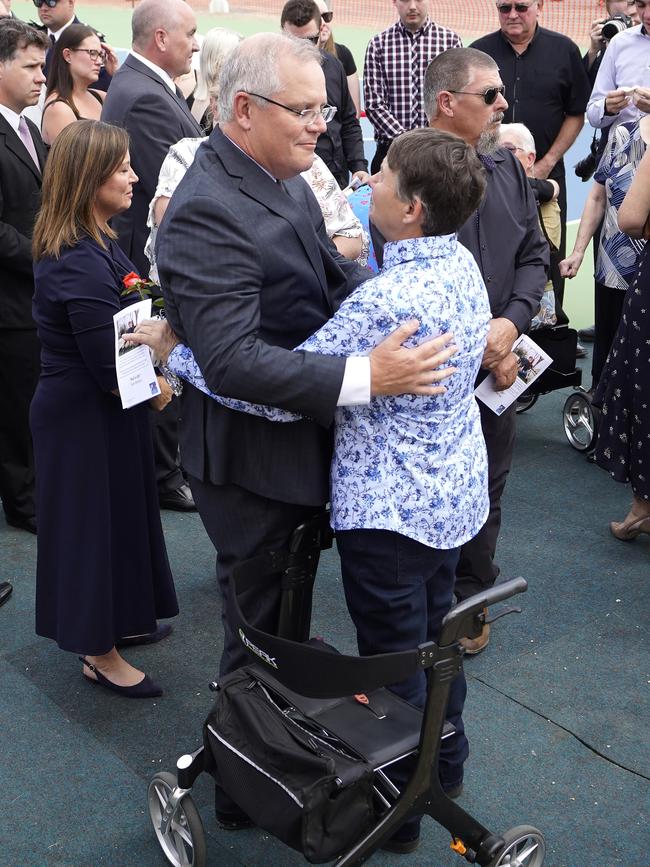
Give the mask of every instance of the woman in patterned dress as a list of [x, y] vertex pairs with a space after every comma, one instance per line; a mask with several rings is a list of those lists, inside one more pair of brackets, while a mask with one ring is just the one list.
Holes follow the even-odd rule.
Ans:
[[[626, 293], [621, 320], [593, 403], [602, 407], [602, 417], [595, 455], [597, 464], [608, 470], [616, 481], [631, 482], [633, 501], [630, 511], [622, 522], [612, 522], [609, 527], [616, 538], [627, 541], [643, 533], [650, 535], [650, 256], [647, 245], [640, 260], [638, 273]], [[618, 219], [620, 230], [635, 238], [649, 238], [650, 198], [650, 152], [646, 152], [638, 168], [631, 186], [619, 211]]]

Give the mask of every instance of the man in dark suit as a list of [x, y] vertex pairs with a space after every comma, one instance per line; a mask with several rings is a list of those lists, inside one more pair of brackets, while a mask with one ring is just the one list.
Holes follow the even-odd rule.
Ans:
[[[362, 183], [368, 180], [368, 166], [364, 153], [362, 130], [356, 112], [356, 108], [349, 90], [346, 74], [340, 61], [331, 54], [323, 50], [320, 55], [326, 83], [327, 102], [338, 110], [318, 140], [316, 152], [324, 161], [342, 188], [350, 183], [350, 173]], [[281, 12], [281, 25], [284, 32], [297, 38], [308, 40], [315, 45], [319, 44], [321, 21], [321, 13], [313, 0], [288, 0]]]
[[[118, 235], [118, 242], [143, 278], [149, 274], [149, 264], [143, 249], [149, 233], [147, 222], [149, 204], [154, 195], [161, 166], [170, 146], [183, 138], [202, 136], [203, 132], [192, 116], [185, 100], [175, 86], [173, 79], [189, 71], [193, 53], [199, 49], [195, 39], [196, 19], [191, 7], [182, 0], [142, 0], [132, 15], [132, 50], [114, 77], [108, 92], [102, 113], [102, 120], [122, 126], [129, 132], [131, 163], [140, 180], [134, 188], [131, 208], [113, 219], [112, 224]], [[164, 411], [155, 415], [154, 441], [159, 496], [161, 507], [190, 512], [195, 508], [191, 492], [184, 480], [178, 462], [178, 416], [177, 401], [173, 401]]]
[[[82, 23], [75, 14], [75, 0], [55, 0], [54, 5], [50, 5], [52, 1], [33, 0], [38, 9], [38, 15], [48, 36], [49, 42], [45, 66], [45, 75], [47, 76], [50, 61], [53, 48], [56, 42], [67, 27], [73, 24]], [[98, 79], [94, 84], [92, 88], [107, 91], [111, 81], [111, 77], [103, 66]], [[105, 35], [96, 30], [101, 43], [105, 42]]]
[[40, 371], [40, 350], [31, 310], [33, 287], [31, 236], [37, 211], [40, 205], [41, 175], [47, 152], [36, 126], [22, 116], [23, 109], [38, 102], [41, 86], [44, 81], [43, 67], [47, 42], [45, 35], [17, 19], [3, 18], [0, 22], [0, 259], [2, 274], [0, 282], [0, 495], [8, 524], [35, 533], [34, 466], [28, 412]]
[[[306, 418], [294, 423], [277, 424], [226, 408], [187, 385], [183, 393], [181, 438], [184, 460], [201, 518], [217, 550], [217, 572], [223, 597], [224, 650], [220, 672], [230, 672], [247, 658], [243, 646], [230, 624], [227, 600], [228, 579], [235, 564], [263, 551], [285, 547], [294, 528], [322, 508], [328, 499], [328, 478], [332, 444], [330, 427], [337, 404], [368, 403], [371, 394], [396, 394], [421, 386], [425, 394], [442, 375], [431, 370], [452, 353], [438, 354], [443, 338], [410, 350], [400, 345], [416, 329], [403, 326], [365, 358], [328, 357], [289, 351], [329, 319], [344, 297], [371, 274], [340, 256], [326, 236], [322, 215], [312, 192], [298, 174], [309, 167], [329, 113], [319, 51], [308, 42], [266, 32], [243, 41], [227, 59], [222, 70], [218, 124], [175, 192], [157, 236], [156, 254], [170, 325], [191, 348], [210, 388], [219, 394], [296, 410]], [[276, 630], [280, 587], [277, 574], [247, 602], [247, 617], [261, 629]]]

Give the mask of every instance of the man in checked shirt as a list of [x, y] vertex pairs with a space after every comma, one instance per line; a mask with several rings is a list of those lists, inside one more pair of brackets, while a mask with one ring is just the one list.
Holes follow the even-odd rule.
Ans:
[[408, 130], [429, 125], [423, 107], [422, 92], [425, 73], [431, 60], [447, 49], [462, 46], [461, 38], [453, 31], [432, 22], [428, 14], [429, 0], [392, 0], [400, 19], [392, 26], [372, 38], [366, 52], [364, 70], [364, 103], [367, 117], [374, 127], [377, 150], [371, 166], [371, 175], [378, 172], [392, 140]]

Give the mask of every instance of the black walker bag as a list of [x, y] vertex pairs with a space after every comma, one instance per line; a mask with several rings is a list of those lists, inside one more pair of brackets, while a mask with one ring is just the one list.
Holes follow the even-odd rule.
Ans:
[[255, 664], [236, 670], [221, 681], [217, 699], [204, 725], [204, 741], [216, 764], [215, 781], [257, 825], [300, 852], [312, 863], [328, 862], [351, 847], [376, 821], [373, 805], [373, 771], [370, 765], [333, 739], [300, 711], [273, 678], [266, 678]]

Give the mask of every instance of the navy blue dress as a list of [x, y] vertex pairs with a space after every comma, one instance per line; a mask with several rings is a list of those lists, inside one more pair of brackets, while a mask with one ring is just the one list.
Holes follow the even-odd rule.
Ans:
[[[55, 640], [62, 649], [82, 654], [101, 655], [111, 650], [117, 638], [155, 630], [157, 619], [177, 615], [178, 607], [160, 520], [147, 404], [123, 410], [119, 397], [111, 392], [117, 387], [114, 359], [113, 316], [124, 305], [121, 280], [134, 267], [117, 245], [106, 238], [107, 250], [88, 237], [63, 250], [59, 259], [45, 258], [34, 265], [35, 289], [33, 312], [42, 346], [40, 379], [30, 410], [36, 467], [36, 510], [38, 529], [36, 608], [36, 633]], [[132, 295], [125, 304], [139, 300]]]

